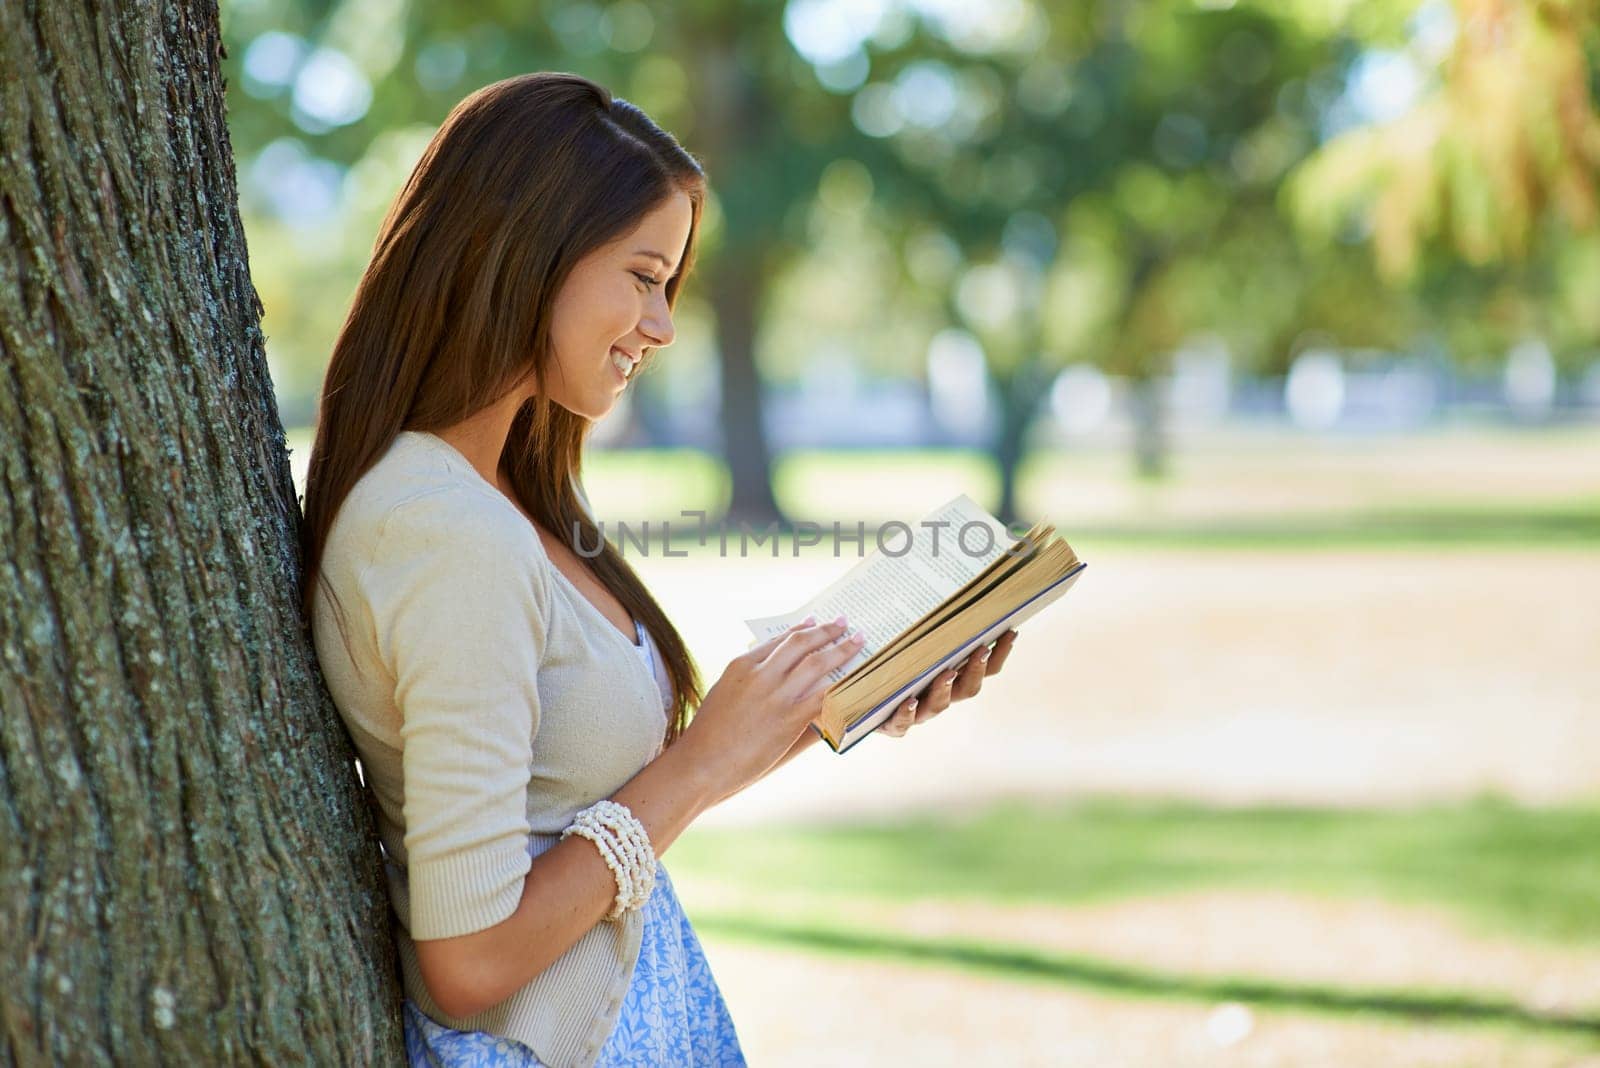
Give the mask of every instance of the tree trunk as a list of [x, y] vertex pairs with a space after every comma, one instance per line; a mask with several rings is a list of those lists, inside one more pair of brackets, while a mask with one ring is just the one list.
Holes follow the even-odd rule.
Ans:
[[765, 523], [781, 516], [771, 485], [771, 458], [764, 427], [760, 380], [754, 353], [760, 294], [758, 270], [736, 261], [733, 249], [727, 249], [710, 274], [720, 358], [721, 401], [724, 454], [729, 470], [732, 490], [726, 518], [732, 522]]
[[401, 1058], [397, 989], [378, 852], [345, 735], [321, 683], [297, 606], [297, 506], [263, 353], [225, 122], [215, 3], [106, 5], [58, 0], [0, 1], [0, 976], [0, 1064], [397, 1063]]
[[994, 450], [1000, 482], [1000, 494], [995, 516], [1008, 526], [1021, 520], [1017, 504], [1017, 483], [1021, 463], [1024, 458], [1028, 434], [1042, 404], [1049, 380], [1049, 372], [1036, 357], [1024, 361], [1011, 373], [995, 376], [995, 382], [1000, 402], [1000, 418]]
[[1167, 455], [1165, 399], [1161, 372], [1167, 361], [1154, 355], [1148, 343], [1137, 340], [1136, 321], [1143, 301], [1154, 299], [1152, 288], [1174, 254], [1167, 238], [1146, 235], [1139, 243], [1133, 262], [1122, 319], [1123, 351], [1126, 357], [1123, 366], [1129, 382], [1135, 468], [1136, 476], [1145, 479], [1159, 479], [1165, 474]]
[[[995, 448], [995, 456], [1000, 484], [999, 499], [996, 506], [996, 517], [1009, 526], [1019, 520], [1017, 501], [1017, 477], [1022, 457], [1026, 427], [1023, 420], [1017, 417], [1010, 398], [1006, 397], [1001, 404], [1001, 416]], [[1009, 383], [1002, 383], [1003, 393], [1010, 393]]]
[[761, 192], [735, 184], [750, 177], [737, 173], [742, 146], [755, 145], [774, 118], [765, 108], [750, 75], [736, 54], [736, 45], [724, 28], [719, 32], [708, 32], [700, 45], [702, 60], [692, 73], [696, 139], [716, 181], [719, 166], [733, 171], [722, 179], [730, 183], [722, 197], [724, 239], [713, 257], [709, 257], [706, 274], [718, 341], [723, 452], [730, 473], [731, 495], [725, 521], [761, 524], [783, 519], [771, 487], [771, 456], [764, 424], [760, 377], [755, 359], [755, 343], [762, 298], [769, 276], [761, 253], [775, 238], [772, 221], [757, 205]]
[[1167, 444], [1162, 380], [1151, 373], [1134, 378], [1130, 384], [1133, 427], [1133, 439], [1136, 473], [1141, 479], [1156, 479], [1163, 477], [1166, 471]]

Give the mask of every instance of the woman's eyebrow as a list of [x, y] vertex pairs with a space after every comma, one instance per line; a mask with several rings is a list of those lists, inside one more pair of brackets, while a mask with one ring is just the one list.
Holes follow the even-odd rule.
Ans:
[[634, 254], [655, 258], [660, 261], [663, 266], [670, 269], [672, 265], [671, 260], [663, 254], [657, 251], [646, 249], [637, 249]]

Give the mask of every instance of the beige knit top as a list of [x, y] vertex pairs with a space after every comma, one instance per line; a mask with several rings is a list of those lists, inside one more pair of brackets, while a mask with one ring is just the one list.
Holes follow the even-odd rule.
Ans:
[[[659, 753], [666, 721], [658, 659], [620, 631], [548, 560], [536, 529], [450, 445], [430, 434], [404, 431], [343, 502], [332, 525], [321, 562], [313, 620], [316, 651], [332, 695], [358, 749], [384, 849], [405, 991], [427, 1015], [453, 1029], [486, 1031], [521, 1040], [552, 1068], [590, 1065], [614, 1028], [639, 952], [643, 923], [637, 910], [596, 926], [526, 986], [490, 1010], [468, 1018], [448, 1017], [433, 1003], [420, 977], [413, 940], [461, 935], [496, 925], [515, 911], [532, 858], [554, 845], [577, 812], [616, 791]], [[342, 635], [332, 592], [344, 614]]]

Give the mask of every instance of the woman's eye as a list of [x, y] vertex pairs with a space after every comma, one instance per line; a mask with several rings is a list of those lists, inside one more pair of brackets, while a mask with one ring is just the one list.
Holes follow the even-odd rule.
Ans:
[[647, 288], [658, 284], [654, 278], [643, 273], [635, 271], [633, 274], [639, 281], [646, 285]]

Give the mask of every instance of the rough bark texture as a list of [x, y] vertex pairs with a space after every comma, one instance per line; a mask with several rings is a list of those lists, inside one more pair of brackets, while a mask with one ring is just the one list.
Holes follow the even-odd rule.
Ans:
[[266, 369], [225, 124], [215, 3], [101, 5], [88, 0], [0, 0], [0, 977], [0, 1064], [396, 1063], [399, 1059], [398, 998], [376, 849], [342, 729], [322, 686], [296, 605], [295, 497]]

